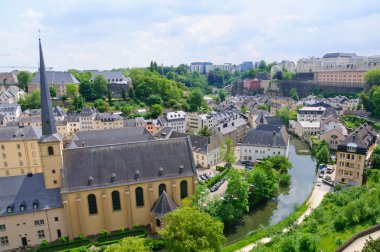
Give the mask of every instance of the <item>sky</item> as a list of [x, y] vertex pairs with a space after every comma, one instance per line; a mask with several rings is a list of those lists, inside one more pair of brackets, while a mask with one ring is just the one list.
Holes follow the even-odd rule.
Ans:
[[238, 64], [244, 61], [256, 62], [263, 59], [269, 61], [296, 60], [311, 56], [320, 57], [329, 52], [354, 52], [363, 56], [380, 55], [380, 0], [320, 0], [316, 1], [302, 0], [207, 0], [203, 1], [193, 0], [108, 0], [104, 1], [76, 0], [0, 0], [0, 72], [9, 71], [14, 69], [35, 71], [38, 64], [38, 39], [40, 30], [46, 65], [56, 70], [77, 69], [96, 69], [103, 70], [115, 68], [138, 67], [147, 67], [152, 59], [160, 65], [170, 65], [189, 64], [195, 61], [209, 61], [215, 64], [231, 63]]

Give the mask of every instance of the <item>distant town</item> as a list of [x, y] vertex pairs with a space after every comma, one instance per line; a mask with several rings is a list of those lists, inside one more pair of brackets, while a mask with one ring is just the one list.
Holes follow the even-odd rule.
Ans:
[[[287, 60], [268, 63], [264, 61], [217, 65], [210, 62], [194, 62], [189, 65], [165, 66], [153, 61], [145, 68], [123, 68], [106, 71], [88, 70], [47, 71], [40, 40], [38, 72], [18, 71], [0, 73], [0, 224], [0, 251], [125, 251], [110, 249], [124, 246], [122, 242], [141, 242], [139, 249], [127, 251], [145, 251], [167, 249], [172, 251], [281, 251], [277, 246], [296, 246], [297, 251], [350, 251], [360, 231], [366, 230], [366, 235], [378, 230], [379, 209], [380, 149], [377, 144], [380, 127], [380, 56], [359, 56], [354, 53], [327, 53], [321, 57], [302, 58], [295, 63]], [[207, 241], [193, 245], [186, 244], [194, 232]], [[267, 217], [260, 216], [256, 209], [262, 209]]]

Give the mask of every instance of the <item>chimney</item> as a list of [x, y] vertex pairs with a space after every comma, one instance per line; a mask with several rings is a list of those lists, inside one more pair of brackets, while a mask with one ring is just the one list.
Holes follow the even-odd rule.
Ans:
[[276, 132], [277, 131], [273, 131], [273, 136], [275, 136]]
[[81, 147], [85, 147], [85, 142], [81, 142]]
[[355, 142], [355, 134], [353, 137], [353, 142]]

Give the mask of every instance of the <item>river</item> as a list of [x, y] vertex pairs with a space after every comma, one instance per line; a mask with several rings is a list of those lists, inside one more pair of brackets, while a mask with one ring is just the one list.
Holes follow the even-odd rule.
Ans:
[[295, 203], [299, 205], [303, 203], [311, 193], [316, 176], [316, 161], [311, 155], [309, 148], [307, 144], [294, 137], [291, 137], [289, 149], [289, 159], [293, 166], [289, 172], [292, 176], [291, 185], [286, 188], [281, 188], [277, 201], [271, 201], [258, 207], [243, 217], [243, 224], [238, 226], [234, 229], [230, 230], [226, 233], [227, 243], [229, 243], [239, 239], [245, 236], [250, 232], [262, 226], [274, 225], [291, 214], [294, 210]]

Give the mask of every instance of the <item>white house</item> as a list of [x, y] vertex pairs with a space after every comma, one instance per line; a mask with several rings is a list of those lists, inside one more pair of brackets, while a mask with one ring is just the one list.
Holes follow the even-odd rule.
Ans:
[[241, 145], [240, 154], [240, 161], [250, 161], [254, 162], [269, 157], [279, 155], [287, 157], [289, 148], [289, 137], [284, 126], [264, 124], [259, 124], [256, 129], [252, 129], [248, 132]]
[[9, 123], [10, 122], [17, 121], [21, 114], [21, 106], [17, 104], [0, 104], [0, 114], [6, 117]]
[[177, 112], [172, 112], [164, 113], [164, 115], [159, 117], [158, 120], [159, 125], [162, 127], [173, 127], [175, 131], [182, 132], [180, 133], [184, 133], [187, 131], [186, 114], [184, 111], [175, 111]]

